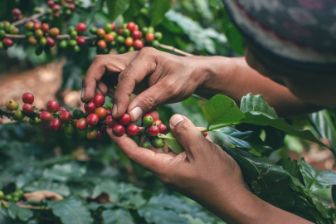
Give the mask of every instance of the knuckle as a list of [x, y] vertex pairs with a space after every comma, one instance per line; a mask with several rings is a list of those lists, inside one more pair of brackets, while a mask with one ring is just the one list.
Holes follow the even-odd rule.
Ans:
[[144, 106], [149, 108], [158, 103], [156, 98], [153, 96], [152, 96], [148, 95], [150, 96], [145, 96], [142, 101], [144, 105]]
[[154, 53], [155, 52], [155, 48], [151, 47], [145, 47], [141, 49], [140, 52], [141, 55], [150, 55]]

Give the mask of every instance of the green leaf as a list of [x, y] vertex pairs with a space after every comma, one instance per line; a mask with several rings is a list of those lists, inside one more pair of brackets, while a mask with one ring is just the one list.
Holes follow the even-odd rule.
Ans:
[[114, 20], [120, 15], [121, 15], [129, 8], [130, 4], [130, 0], [106, 0], [107, 5], [110, 19], [113, 20]]
[[165, 134], [159, 134], [159, 136], [157, 136], [165, 140], [165, 142], [172, 151], [177, 154], [183, 152], [184, 150], [182, 146], [180, 145], [172, 134], [173, 133], [169, 133]]
[[258, 114], [262, 114], [268, 117], [273, 118], [278, 118], [278, 117], [274, 109], [270, 106], [268, 104], [261, 95], [254, 95], [250, 93], [248, 93], [248, 94], [242, 97], [240, 105], [240, 110], [244, 113]]
[[104, 193], [108, 194], [109, 198], [111, 201], [115, 201], [118, 200], [118, 187], [116, 183], [110, 180], [97, 184], [99, 185], [96, 185], [93, 191], [92, 196], [94, 199], [103, 193]]
[[33, 217], [33, 212], [30, 210], [26, 208], [22, 208], [18, 206], [14, 203], [9, 203], [8, 212], [9, 216], [13, 218], [16, 218], [22, 221], [27, 221], [31, 218]]
[[60, 165], [58, 164], [54, 165], [51, 169], [45, 169], [43, 173], [43, 176], [47, 179], [51, 179], [60, 181], [64, 182], [70, 179], [76, 178], [80, 178], [81, 177], [86, 173], [86, 169], [83, 167], [82, 167], [75, 163], [67, 163], [69, 164], [64, 164]]
[[154, 26], [155, 26], [161, 22], [165, 16], [166, 12], [170, 9], [170, 0], [155, 0], [151, 1], [151, 6], [149, 10], [149, 17], [151, 20], [151, 25]]
[[129, 211], [122, 209], [118, 209], [116, 210], [105, 210], [102, 214], [103, 220], [103, 224], [112, 224], [110, 223], [117, 224], [133, 224], [134, 222], [132, 217]]
[[74, 198], [69, 198], [62, 201], [56, 202], [49, 202], [49, 205], [56, 216], [59, 217], [63, 224], [72, 224], [76, 223], [85, 224], [89, 224], [93, 223], [93, 220], [89, 211], [84, 205], [82, 201], [78, 199]]

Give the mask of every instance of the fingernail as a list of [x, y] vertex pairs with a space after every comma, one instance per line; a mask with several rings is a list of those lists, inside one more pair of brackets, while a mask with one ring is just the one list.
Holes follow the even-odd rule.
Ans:
[[137, 120], [142, 114], [143, 112], [141, 108], [139, 107], [135, 107], [130, 113], [131, 117], [133, 121]]
[[115, 118], [116, 117], [118, 113], [117, 105], [115, 104], [113, 105], [112, 114]]
[[172, 116], [170, 120], [170, 127], [173, 128], [179, 123], [184, 120], [183, 116], [178, 114], [177, 114], [173, 116]]

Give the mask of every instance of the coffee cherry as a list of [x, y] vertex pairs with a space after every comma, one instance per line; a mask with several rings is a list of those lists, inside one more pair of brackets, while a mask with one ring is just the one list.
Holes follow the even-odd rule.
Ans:
[[95, 111], [96, 107], [94, 103], [92, 102], [94, 101], [89, 101], [91, 102], [86, 103], [84, 106], [85, 111], [88, 113], [93, 113]]
[[29, 114], [33, 113], [33, 106], [30, 104], [25, 103], [24, 105], [23, 103], [22, 109], [25, 113]]
[[12, 39], [8, 38], [3, 38], [2, 42], [3, 42], [6, 47], [10, 47], [14, 45], [14, 43]]
[[107, 34], [104, 36], [104, 40], [108, 42], [112, 42], [114, 40], [114, 36], [111, 34]]
[[120, 124], [124, 125], [128, 125], [131, 121], [131, 116], [130, 115], [126, 113], [127, 114], [124, 114], [120, 117], [119, 122]]
[[47, 110], [50, 112], [55, 112], [59, 111], [60, 107], [59, 103], [57, 101], [53, 100], [49, 100], [47, 103]]
[[102, 37], [104, 37], [106, 33], [104, 29], [100, 28], [99, 27], [96, 31], [97, 36]]
[[37, 29], [37, 31], [36, 29], [34, 33], [36, 37], [40, 38], [44, 36], [44, 34], [42, 30], [41, 29]]
[[102, 40], [99, 40], [97, 43], [98, 47], [103, 50], [107, 48], [107, 44], [106, 41]]
[[144, 47], [144, 42], [143, 44], [142, 40], [135, 40], [133, 45], [136, 49], [140, 49]]
[[76, 26], [76, 31], [80, 33], [85, 32], [87, 27], [85, 23], [81, 22], [83, 23], [78, 23]]
[[138, 135], [141, 130], [141, 128], [135, 124], [130, 124], [127, 128], [127, 134], [130, 136], [134, 136]]
[[157, 48], [157, 46], [158, 48], [160, 44], [157, 40], [153, 40], [155, 41], [152, 41], [152, 46]]
[[11, 111], [14, 111], [18, 109], [19, 108], [19, 104], [15, 101], [13, 100], [9, 100], [6, 105], [7, 109]]
[[119, 137], [125, 134], [125, 127], [120, 124], [114, 124], [112, 128], [113, 134]]
[[28, 38], [28, 42], [32, 45], [36, 45], [37, 43], [37, 39], [33, 36], [29, 36]]
[[60, 33], [60, 32], [59, 28], [54, 27], [50, 29], [49, 32], [52, 37], [57, 37]]
[[67, 122], [71, 120], [71, 113], [69, 111], [63, 110], [61, 111], [60, 112], [59, 117], [62, 122]]
[[46, 23], [42, 23], [41, 26], [41, 30], [45, 33], [49, 32], [49, 25]]
[[22, 101], [27, 104], [33, 104], [34, 100], [34, 96], [33, 94], [29, 92], [25, 92], [22, 96]]
[[66, 40], [61, 40], [59, 43], [59, 47], [64, 49], [65, 48], [66, 48], [68, 44]]
[[47, 111], [41, 111], [39, 115], [40, 120], [44, 122], [49, 121], [51, 121], [53, 118], [52, 114]]
[[48, 37], [46, 38], [47, 44], [49, 47], [54, 47], [56, 43], [54, 39], [50, 37]]
[[83, 46], [81, 45], [85, 45], [86, 41], [85, 37], [83, 36], [78, 36], [76, 39], [78, 45]]
[[134, 32], [135, 31], [137, 27], [135, 23], [133, 22], [129, 22], [127, 25], [128, 30], [132, 32]]
[[98, 115], [97, 115], [93, 113], [92, 113], [88, 115], [86, 119], [88, 124], [89, 125], [93, 126], [97, 124], [99, 122], [99, 118]]
[[77, 120], [76, 123], [76, 128], [80, 130], [84, 130], [87, 126], [87, 122], [85, 118], [81, 118]]
[[126, 37], [129, 37], [131, 33], [130, 30], [126, 29], [125, 28], [122, 32], [122, 35]]
[[56, 131], [60, 129], [61, 127], [61, 120], [57, 118], [53, 118], [50, 122], [49, 125], [50, 129], [54, 131]]
[[145, 148], [150, 149], [152, 146], [150, 142], [148, 141], [144, 141], [146, 142], [142, 143], [142, 147]]
[[161, 134], [165, 134], [167, 132], [167, 128], [166, 125], [165, 125], [161, 123], [161, 124], [158, 125], [159, 131]]
[[94, 96], [93, 100], [93, 104], [94, 103], [96, 107], [100, 107], [104, 105], [105, 101], [105, 98], [103, 94], [99, 93], [98, 93]]
[[158, 125], [162, 124], [162, 121], [159, 119], [154, 119], [154, 120], [153, 124], [158, 126]]
[[88, 140], [93, 140], [97, 138], [97, 130], [91, 130], [87, 132], [86, 137]]
[[24, 118], [24, 115], [21, 110], [16, 110], [14, 113], [14, 119], [20, 121]]
[[153, 123], [153, 117], [150, 115], [145, 115], [143, 118], [143, 125], [146, 127], [148, 127], [152, 125]]
[[16, 18], [20, 18], [22, 15], [22, 13], [20, 9], [18, 8], [14, 8], [12, 11], [12, 15]]
[[155, 138], [152, 142], [153, 146], [156, 148], [163, 148], [165, 144], [163, 140], [164, 139], [159, 138]]
[[155, 34], [154, 33], [155, 39], [160, 40], [162, 39], [162, 33], [161, 32], [157, 32]]
[[39, 43], [41, 46], [46, 46], [47, 44], [47, 38], [43, 37], [41, 37]]
[[4, 199], [5, 196], [3, 191], [0, 191], [0, 200]]
[[113, 115], [108, 115], [105, 120], [105, 122], [106, 126], [111, 127], [115, 124], [114, 120], [112, 116]]
[[149, 33], [146, 34], [146, 41], [148, 42], [152, 42], [155, 38], [154, 34], [149, 32]]
[[77, 45], [77, 41], [73, 39], [72, 39], [68, 41], [68, 45], [72, 47], [78, 46]]
[[116, 41], [120, 43], [124, 43], [125, 42], [125, 38], [122, 36], [117, 36], [116, 39]]
[[29, 21], [25, 24], [25, 28], [29, 30], [35, 29], [34, 28], [34, 22], [30, 21]]
[[149, 130], [147, 130], [149, 135], [153, 136], [157, 136], [159, 133], [160, 132], [158, 126], [152, 125], [147, 129]]
[[100, 119], [102, 120], [103, 119], [107, 116], [107, 110], [103, 107], [99, 107], [95, 109], [95, 113], [99, 118]]

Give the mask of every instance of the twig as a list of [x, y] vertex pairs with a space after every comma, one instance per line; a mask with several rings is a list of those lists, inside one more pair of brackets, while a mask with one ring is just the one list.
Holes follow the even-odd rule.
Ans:
[[13, 23], [12, 25], [17, 26], [18, 26], [27, 22], [38, 18], [43, 16], [47, 14], [48, 12], [44, 10], [44, 11], [41, 12], [33, 15], [29, 17], [25, 18], [21, 20], [19, 20]]
[[9, 118], [13, 117], [13, 112], [7, 111], [9, 110], [5, 110], [1, 108], [0, 109], [0, 117], [4, 116]]
[[181, 50], [169, 45], [167, 45], [160, 43], [158, 46], [158, 47], [168, 51], [170, 51], [177, 54], [184, 56], [193, 56], [193, 55], [187, 52]]

